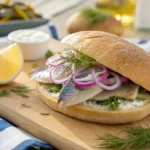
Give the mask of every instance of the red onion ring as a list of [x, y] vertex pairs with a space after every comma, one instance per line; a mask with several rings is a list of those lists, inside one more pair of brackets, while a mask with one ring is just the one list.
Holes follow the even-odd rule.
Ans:
[[116, 78], [108, 78], [103, 81], [101, 82], [106, 85], [110, 85], [114, 84], [116, 80], [114, 79]]
[[[106, 85], [110, 85], [114, 84], [116, 80], [115, 80], [114, 76], [113, 78], [109, 78], [101, 82]], [[123, 77], [120, 77], [120, 79], [122, 83], [127, 82], [128, 82], [129, 79], [125, 77], [121, 76]]]
[[122, 82], [127, 82], [128, 80], [129, 79], [123, 76], [121, 77], [120, 78]]
[[[109, 74], [110, 74], [107, 68], [105, 67], [103, 67], [104, 73], [103, 75], [98, 78], [98, 81], [101, 82], [108, 78]], [[96, 73], [95, 74], [96, 76]]]
[[[75, 78], [79, 75], [80, 75], [81, 71], [85, 70], [83, 69], [78, 69], [73, 75], [73, 77], [72, 77], [75, 84], [76, 85], [80, 87], [88, 87], [96, 84], [95, 81], [91, 81], [85, 82], [79, 81]], [[90, 72], [91, 72], [91, 71], [90, 70]]]
[[[94, 80], [86, 82], [80, 81], [82, 80], [78, 81], [78, 79], [76, 79], [77, 76], [81, 74], [81, 72], [85, 69], [78, 69], [73, 75], [73, 77], [72, 77], [75, 84], [76, 85], [80, 87], [87, 87], [95, 85], [96, 83]], [[97, 76], [96, 74], [96, 76], [98, 80], [99, 82], [104, 80], [109, 76], [109, 72], [107, 68], [105, 67], [104, 66], [102, 71], [104, 72], [102, 76], [98, 77]], [[90, 71], [91, 74], [92, 70], [92, 68]], [[99, 67], [101, 67], [100, 65]], [[97, 66], [96, 68], [98, 68]]]
[[59, 65], [54, 67], [50, 72], [50, 77], [53, 82], [53, 83], [58, 84], [64, 84], [65, 83], [72, 77], [73, 73], [74, 67], [72, 67], [72, 73], [66, 77], [62, 79], [60, 79], [60, 80], [55, 78], [54, 76], [56, 76], [54, 73], [54, 71], [60, 67], [66, 66], [66, 64], [61, 64]]
[[104, 84], [101, 82], [99, 82], [98, 78], [96, 76], [95, 69], [93, 69], [92, 72], [93, 77], [96, 83], [97, 84], [102, 88], [106, 90], [114, 90], [118, 88], [119, 86], [120, 88], [121, 83], [122, 83], [119, 77], [120, 76], [112, 72], [109, 73], [116, 78], [116, 83], [114, 85], [108, 86]]
[[63, 63], [64, 63], [63, 60], [62, 61], [59, 55], [55, 55], [51, 57], [47, 59], [47, 60], [45, 64], [49, 66], [49, 65], [52, 66], [57, 66]]

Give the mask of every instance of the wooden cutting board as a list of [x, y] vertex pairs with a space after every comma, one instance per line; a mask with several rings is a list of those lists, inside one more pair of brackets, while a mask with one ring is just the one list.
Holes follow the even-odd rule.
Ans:
[[[9, 85], [0, 87], [2, 89], [7, 88], [12, 85], [17, 83], [18, 84], [25, 84], [34, 90], [29, 94], [29, 98], [23, 98], [15, 94], [11, 93], [9, 97], [0, 97], [0, 116], [7, 119], [25, 130], [39, 138], [51, 144], [59, 149], [64, 150], [95, 150], [98, 148], [95, 148], [99, 142], [98, 140], [94, 140], [97, 138], [97, 134], [101, 136], [105, 133], [109, 133], [112, 134], [117, 135], [120, 131], [125, 125], [106, 125], [86, 122], [71, 118], [55, 111], [48, 107], [44, 102], [40, 100], [39, 95], [35, 88], [35, 82], [30, 81], [28, 74], [34, 69], [40, 67], [44, 65], [45, 60], [42, 60], [34, 62], [25, 62], [23, 70], [13, 83]], [[50, 39], [49, 48], [56, 53], [60, 50], [62, 50], [65, 46], [58, 42], [54, 40]], [[145, 126], [149, 125], [150, 116], [140, 121], [136, 123]], [[28, 108], [22, 108], [20, 104], [25, 104], [32, 107]], [[41, 113], [50, 113], [47, 116], [41, 115]], [[127, 126], [132, 126], [131, 125], [126, 125]]]

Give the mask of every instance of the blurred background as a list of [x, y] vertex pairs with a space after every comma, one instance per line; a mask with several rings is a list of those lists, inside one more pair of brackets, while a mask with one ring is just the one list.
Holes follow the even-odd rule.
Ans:
[[[150, 31], [149, 33], [150, 25], [150, 1], [148, 0], [0, 0], [1, 4], [0, 11], [0, 35], [3, 36], [2, 32], [7, 31], [6, 27], [8, 22], [10, 22], [15, 19], [18, 20], [22, 19], [28, 21], [26, 20], [31, 20], [31, 21], [29, 25], [24, 27], [24, 23], [19, 25], [17, 25], [19, 29], [22, 28], [26, 28], [37, 27], [44, 24], [51, 25], [55, 25], [58, 34], [60, 39], [67, 35], [69, 33], [66, 29], [66, 24], [69, 18], [75, 13], [84, 7], [93, 7], [97, 8], [102, 11], [107, 13], [112, 16], [117, 20], [121, 22], [124, 32], [120, 35], [127, 37], [136, 37], [144, 39], [148, 39], [150, 36]], [[8, 7], [3, 5], [11, 5], [16, 3], [17, 2], [22, 2], [17, 4], [15, 9], [19, 15], [21, 15], [22, 18], [17, 17], [12, 19], [10, 16], [13, 14], [10, 7], [8, 10]], [[32, 20], [34, 18], [43, 18], [47, 19], [42, 22], [34, 24]], [[19, 8], [25, 10], [23, 4], [24, 3], [28, 7], [29, 11], [24, 11], [24, 14]], [[29, 10], [33, 11], [37, 13], [33, 15]], [[15, 27], [15, 24], [10, 25]], [[50, 32], [46, 29], [45, 30], [46, 32]], [[25, 15], [29, 16], [31, 17], [25, 17], [27, 16]], [[109, 25], [111, 28], [111, 23]], [[11, 28], [9, 25], [9, 29]]]

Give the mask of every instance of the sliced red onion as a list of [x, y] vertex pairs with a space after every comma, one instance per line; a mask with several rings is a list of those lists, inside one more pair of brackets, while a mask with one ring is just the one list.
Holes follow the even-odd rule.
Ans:
[[[103, 75], [98, 78], [97, 76], [96, 76], [98, 80], [100, 82], [101, 82], [108, 78], [109, 74], [109, 72], [107, 68], [105, 67], [103, 67], [104, 73]], [[94, 74], [96, 75], [96, 73]], [[94, 70], [95, 70], [95, 69], [94, 68]]]
[[[81, 72], [85, 70], [83, 69], [78, 69], [73, 75], [73, 77], [72, 77], [75, 84], [76, 85], [80, 87], [88, 87], [94, 85], [95, 85], [95, 81], [92, 80], [92, 81], [85, 82], [81, 81], [77, 81], [79, 80], [75, 78], [80, 75], [81, 75]], [[91, 69], [90, 72], [91, 74]]]
[[[80, 87], [88, 87], [96, 84], [96, 83], [93, 79], [91, 72], [92, 72], [92, 68], [90, 71], [89, 69], [89, 76], [88, 74], [89, 78], [87, 78], [87, 76], [83, 78], [79, 79], [75, 78], [83, 73], [81, 72], [86, 70], [82, 69], [80, 69], [76, 71], [73, 76], [73, 80], [75, 84], [76, 85]], [[108, 69], [104, 67], [104, 68], [101, 69], [104, 69], [99, 72], [97, 72], [95, 73], [98, 80], [101, 81], [105, 80], [109, 75], [109, 73]], [[100, 70], [101, 68], [101, 67], [100, 65], [99, 67], [95, 67], [99, 69], [100, 66]], [[103, 75], [99, 77], [98, 78], [99, 75]]]
[[114, 85], [112, 85], [108, 86], [99, 81], [96, 75], [95, 70], [94, 68], [92, 71], [92, 73], [93, 77], [96, 83], [97, 84], [102, 88], [106, 90], [114, 90], [118, 88], [119, 86], [120, 88], [121, 83], [122, 83], [120, 79], [119, 75], [116, 74], [112, 72], [109, 73], [116, 78], [116, 81]]
[[46, 65], [47, 65], [50, 66], [48, 65], [53, 66], [57, 66], [63, 63], [64, 63], [63, 60], [62, 61], [59, 55], [55, 55], [53, 56], [47, 59], [49, 60], [46, 61]]
[[111, 85], [115, 83], [116, 81], [115, 77], [111, 78], [107, 78], [107, 79], [101, 82], [106, 85]]
[[[108, 78], [105, 80], [101, 82], [106, 85], [111, 85], [115, 83], [116, 82], [116, 78], [114, 77], [112, 78]], [[121, 82], [123, 83], [128, 81], [128, 78], [121, 76], [123, 77], [120, 77]]]
[[[79, 78], [76, 78], [77, 81], [82, 81], [80, 82], [85, 81], [83, 82], [89, 81], [93, 81], [93, 77], [91, 73], [89, 74], [85, 77], [81, 78], [77, 79]], [[99, 72], [96, 72], [97, 77], [98, 76], [103, 74], [105, 72], [103, 71]]]
[[121, 77], [120, 78], [122, 82], [127, 82], [128, 80], [129, 79], [123, 76]]
[[[53, 83], [58, 84], [63, 84], [69, 80], [72, 76], [74, 71], [74, 67], [73, 67], [68, 71], [72, 71], [71, 72], [68, 76], [68, 74], [65, 75], [66, 72], [67, 74], [66, 69], [68, 69], [67, 66], [67, 64], [61, 64], [59, 65], [54, 67], [50, 72], [50, 77], [53, 82]], [[62, 75], [66, 76], [64, 77], [60, 78], [62, 79], [57, 79]]]

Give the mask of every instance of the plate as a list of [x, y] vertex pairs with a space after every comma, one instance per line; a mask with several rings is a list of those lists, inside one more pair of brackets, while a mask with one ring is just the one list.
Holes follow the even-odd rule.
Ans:
[[31, 28], [43, 25], [49, 22], [49, 19], [39, 18], [37, 19], [21, 20], [7, 21], [9, 22], [1, 23], [0, 26], [0, 36], [5, 36], [9, 34], [11, 32], [18, 29], [24, 29]]

